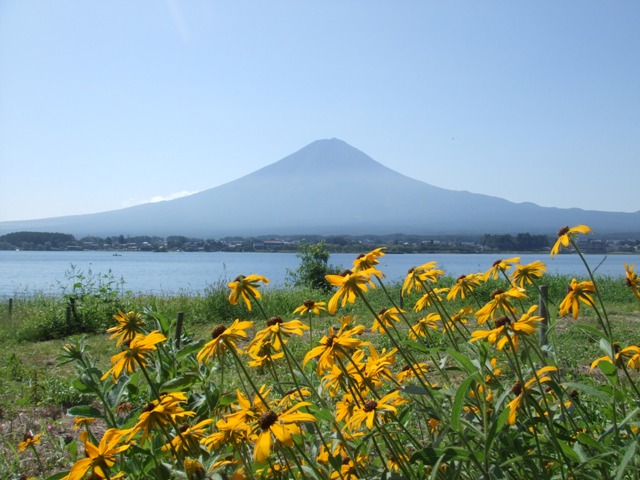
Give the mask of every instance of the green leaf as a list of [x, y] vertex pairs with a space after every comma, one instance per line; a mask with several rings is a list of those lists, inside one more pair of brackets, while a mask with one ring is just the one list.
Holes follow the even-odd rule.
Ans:
[[460, 426], [460, 418], [461, 416], [465, 398], [467, 397], [467, 393], [469, 389], [473, 382], [477, 381], [477, 375], [471, 375], [464, 380], [457, 389], [453, 405], [451, 412], [451, 427], [455, 430], [459, 430]]
[[634, 456], [637, 448], [637, 442], [632, 442], [626, 451], [624, 456], [618, 468], [616, 473], [615, 480], [621, 480], [625, 474], [627, 466]]
[[68, 409], [67, 414], [71, 416], [83, 417], [96, 418], [103, 418], [101, 411], [94, 407], [86, 405], [81, 405], [79, 406], [75, 406]]
[[564, 385], [569, 389], [573, 389], [578, 390], [604, 401], [609, 402], [611, 399], [611, 391], [610, 387], [603, 388], [601, 387], [597, 388], [592, 386], [573, 382], [569, 382]]
[[590, 334], [597, 338], [604, 339], [606, 340], [606, 335], [602, 332], [596, 328], [590, 325], [579, 323], [578, 322], [575, 326], [586, 333]]
[[466, 373], [471, 374], [478, 372], [478, 369], [469, 358], [457, 351], [453, 349], [447, 349], [447, 354], [454, 358], [457, 362], [463, 369]]
[[588, 435], [584, 433], [579, 433], [577, 437], [578, 442], [586, 446], [588, 446], [597, 450], [600, 452], [605, 452], [606, 450], [594, 439]]
[[424, 388], [420, 386], [414, 385], [407, 385], [401, 387], [401, 390], [405, 393], [417, 395], [428, 395], [429, 391]]
[[70, 472], [68, 471], [64, 472], [60, 472], [46, 478], [45, 480], [59, 480], [69, 475]]
[[185, 375], [172, 379], [166, 382], [160, 387], [160, 391], [164, 393], [171, 392], [181, 391], [185, 391], [199, 380], [199, 376], [192, 374], [185, 374]]

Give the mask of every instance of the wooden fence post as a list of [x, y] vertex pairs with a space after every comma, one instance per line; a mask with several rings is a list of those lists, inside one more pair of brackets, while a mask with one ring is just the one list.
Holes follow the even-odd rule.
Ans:
[[542, 348], [548, 345], [548, 312], [547, 308], [548, 296], [548, 287], [545, 285], [541, 285], [539, 288], [539, 316], [544, 319], [540, 322], [540, 344]]
[[179, 348], [180, 346], [180, 340], [182, 333], [184, 317], [184, 312], [178, 312], [176, 328], [175, 337], [176, 347]]

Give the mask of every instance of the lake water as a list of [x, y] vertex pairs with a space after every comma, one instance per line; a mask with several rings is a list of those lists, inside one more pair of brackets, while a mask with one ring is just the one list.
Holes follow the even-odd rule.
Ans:
[[[294, 253], [184, 252], [157, 253], [151, 252], [122, 252], [120, 256], [114, 256], [112, 252], [100, 251], [56, 252], [0, 251], [0, 298], [29, 294], [37, 291], [53, 294], [61, 293], [60, 285], [68, 284], [64, 273], [73, 265], [84, 273], [103, 274], [111, 272], [115, 278], [125, 280], [124, 288], [135, 292], [166, 293], [184, 292], [191, 293], [202, 292], [207, 286], [232, 279], [238, 275], [255, 273], [268, 277], [274, 286], [284, 286], [288, 269], [295, 270], [300, 262]], [[455, 277], [463, 274], [487, 271], [496, 259], [518, 256], [514, 254], [402, 254], [382, 256], [379, 268], [386, 274], [388, 281], [398, 281], [404, 278], [409, 268], [431, 261], [437, 261], [439, 267], [448, 275]], [[536, 260], [546, 263], [549, 273], [585, 276], [586, 272], [577, 255], [567, 254], [551, 258], [545, 254], [519, 255], [523, 264]], [[640, 255], [636, 254], [618, 255], [587, 255], [591, 268], [598, 266], [597, 274], [611, 276], [624, 276], [623, 262], [640, 264]], [[356, 254], [331, 254], [330, 264], [350, 267]]]

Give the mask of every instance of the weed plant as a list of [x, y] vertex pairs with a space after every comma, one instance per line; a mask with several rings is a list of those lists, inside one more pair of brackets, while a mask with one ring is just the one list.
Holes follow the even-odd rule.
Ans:
[[[317, 290], [282, 292], [264, 288], [269, 280], [256, 274], [240, 276], [228, 284], [222, 305], [219, 288], [190, 302], [181, 297], [169, 306], [159, 298], [145, 298], [150, 306], [118, 311], [108, 332], [114, 353], [108, 362], [98, 361], [83, 338], [74, 337], [65, 344], [58, 359], [61, 366], [75, 371], [72, 387], [88, 400], [68, 409], [80, 433], [70, 441], [67, 470], [51, 475], [39, 454], [49, 442], [36, 431], [28, 433], [9, 455], [4, 448], [5, 467], [17, 478], [16, 463], [40, 479], [118, 478], [256, 479], [267, 478], [333, 479], [531, 479], [639, 479], [639, 388], [637, 378], [640, 362], [636, 322], [637, 304], [612, 313], [607, 304], [640, 299], [640, 281], [631, 266], [625, 265], [626, 280], [595, 278], [586, 262], [584, 279], [549, 278], [541, 261], [521, 266], [518, 258], [498, 260], [486, 271], [448, 280], [433, 261], [411, 269], [402, 285], [387, 285], [377, 267], [382, 248], [356, 258], [351, 270], [325, 276], [337, 290], [323, 298]], [[210, 335], [203, 339], [198, 323], [176, 334], [175, 308], [193, 308], [188, 314], [209, 324]], [[590, 232], [587, 226], [561, 229], [552, 254], [569, 245], [579, 250], [574, 237]], [[538, 301], [538, 286], [548, 285], [548, 301]], [[549, 330], [543, 341], [540, 336], [541, 325]], [[19, 371], [22, 367], [15, 362], [7, 367]]]

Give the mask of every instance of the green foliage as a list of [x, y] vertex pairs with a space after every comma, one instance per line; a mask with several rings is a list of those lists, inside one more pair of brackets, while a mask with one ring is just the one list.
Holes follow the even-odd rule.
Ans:
[[304, 240], [300, 242], [297, 256], [300, 260], [300, 264], [295, 271], [288, 270], [288, 280], [294, 287], [305, 287], [325, 291], [330, 291], [332, 287], [330, 283], [326, 280], [325, 276], [329, 274], [336, 274], [340, 271], [337, 267], [329, 265], [329, 251], [325, 242], [323, 241], [313, 244], [309, 244]]

